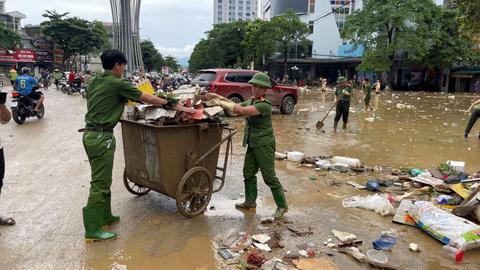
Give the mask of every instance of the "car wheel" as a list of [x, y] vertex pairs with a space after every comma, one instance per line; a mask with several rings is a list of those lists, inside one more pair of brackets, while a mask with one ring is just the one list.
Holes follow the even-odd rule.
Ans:
[[290, 114], [294, 112], [295, 108], [295, 101], [293, 97], [291, 96], [286, 96], [283, 100], [280, 109], [283, 114]]
[[[241, 98], [240, 98], [237, 96], [231, 96], [229, 99], [235, 103], [239, 104], [240, 103], [242, 102]], [[234, 117], [238, 115], [234, 113], [229, 111], [225, 110], [225, 114], [230, 117]]]

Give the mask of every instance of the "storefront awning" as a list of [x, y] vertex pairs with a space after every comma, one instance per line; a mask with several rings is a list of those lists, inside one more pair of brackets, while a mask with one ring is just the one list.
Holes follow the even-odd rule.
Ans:
[[450, 73], [450, 77], [461, 78], [472, 78], [475, 76], [480, 75], [480, 70], [460, 70], [458, 71], [457, 71]]

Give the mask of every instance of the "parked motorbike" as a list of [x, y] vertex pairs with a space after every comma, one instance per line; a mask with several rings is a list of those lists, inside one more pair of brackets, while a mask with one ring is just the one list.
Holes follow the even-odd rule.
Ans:
[[[34, 110], [39, 100], [34, 100], [26, 96], [21, 96], [18, 91], [13, 91], [12, 94], [11, 108], [13, 121], [14, 120], [17, 124], [22, 125], [28, 117], [37, 117], [38, 119], [42, 119], [45, 113], [45, 109], [43, 103], [39, 112], [35, 112]], [[39, 85], [33, 88], [34, 92], [43, 86]]]

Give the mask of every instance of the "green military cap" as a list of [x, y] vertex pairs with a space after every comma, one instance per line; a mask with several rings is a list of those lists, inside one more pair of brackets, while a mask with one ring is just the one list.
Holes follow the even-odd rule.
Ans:
[[272, 87], [270, 79], [268, 75], [264, 73], [258, 71], [248, 83], [256, 85], [267, 88], [271, 88]]

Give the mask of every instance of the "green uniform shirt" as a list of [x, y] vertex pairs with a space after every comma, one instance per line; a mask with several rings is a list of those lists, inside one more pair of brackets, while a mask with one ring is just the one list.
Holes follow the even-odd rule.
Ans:
[[128, 100], [138, 100], [143, 93], [129, 83], [121, 79], [116, 77], [108, 71], [107, 71], [96, 77], [90, 82], [87, 93], [87, 105], [88, 111], [85, 117], [86, 126], [95, 127], [114, 128], [123, 113], [124, 107]]
[[269, 101], [264, 99], [260, 100], [255, 100], [251, 97], [250, 99], [240, 104], [240, 105], [244, 107], [249, 106], [254, 106], [260, 113], [260, 115], [246, 117], [246, 123], [244, 133], [243, 146], [245, 147], [248, 145], [249, 148], [255, 148], [267, 145], [273, 145], [275, 148], [275, 139], [273, 130], [271, 117], [272, 115], [272, 107]]
[[9, 76], [11, 81], [15, 81], [18, 75], [18, 73], [16, 72], [10, 72]]
[[52, 76], [55, 80], [59, 80], [62, 79], [63, 76], [61, 72], [54, 72], [52, 75]]
[[365, 84], [364, 93], [366, 97], [370, 97], [371, 95], [372, 90], [373, 88], [371, 84], [367, 84], [366, 86]]
[[[353, 90], [353, 88], [349, 85], [343, 84], [345, 85], [339, 86], [337, 86], [335, 94], [338, 98], [342, 93], [344, 89], [345, 90], [351, 94], [352, 94]], [[339, 99], [342, 101], [350, 101], [350, 96], [344, 95]]]

